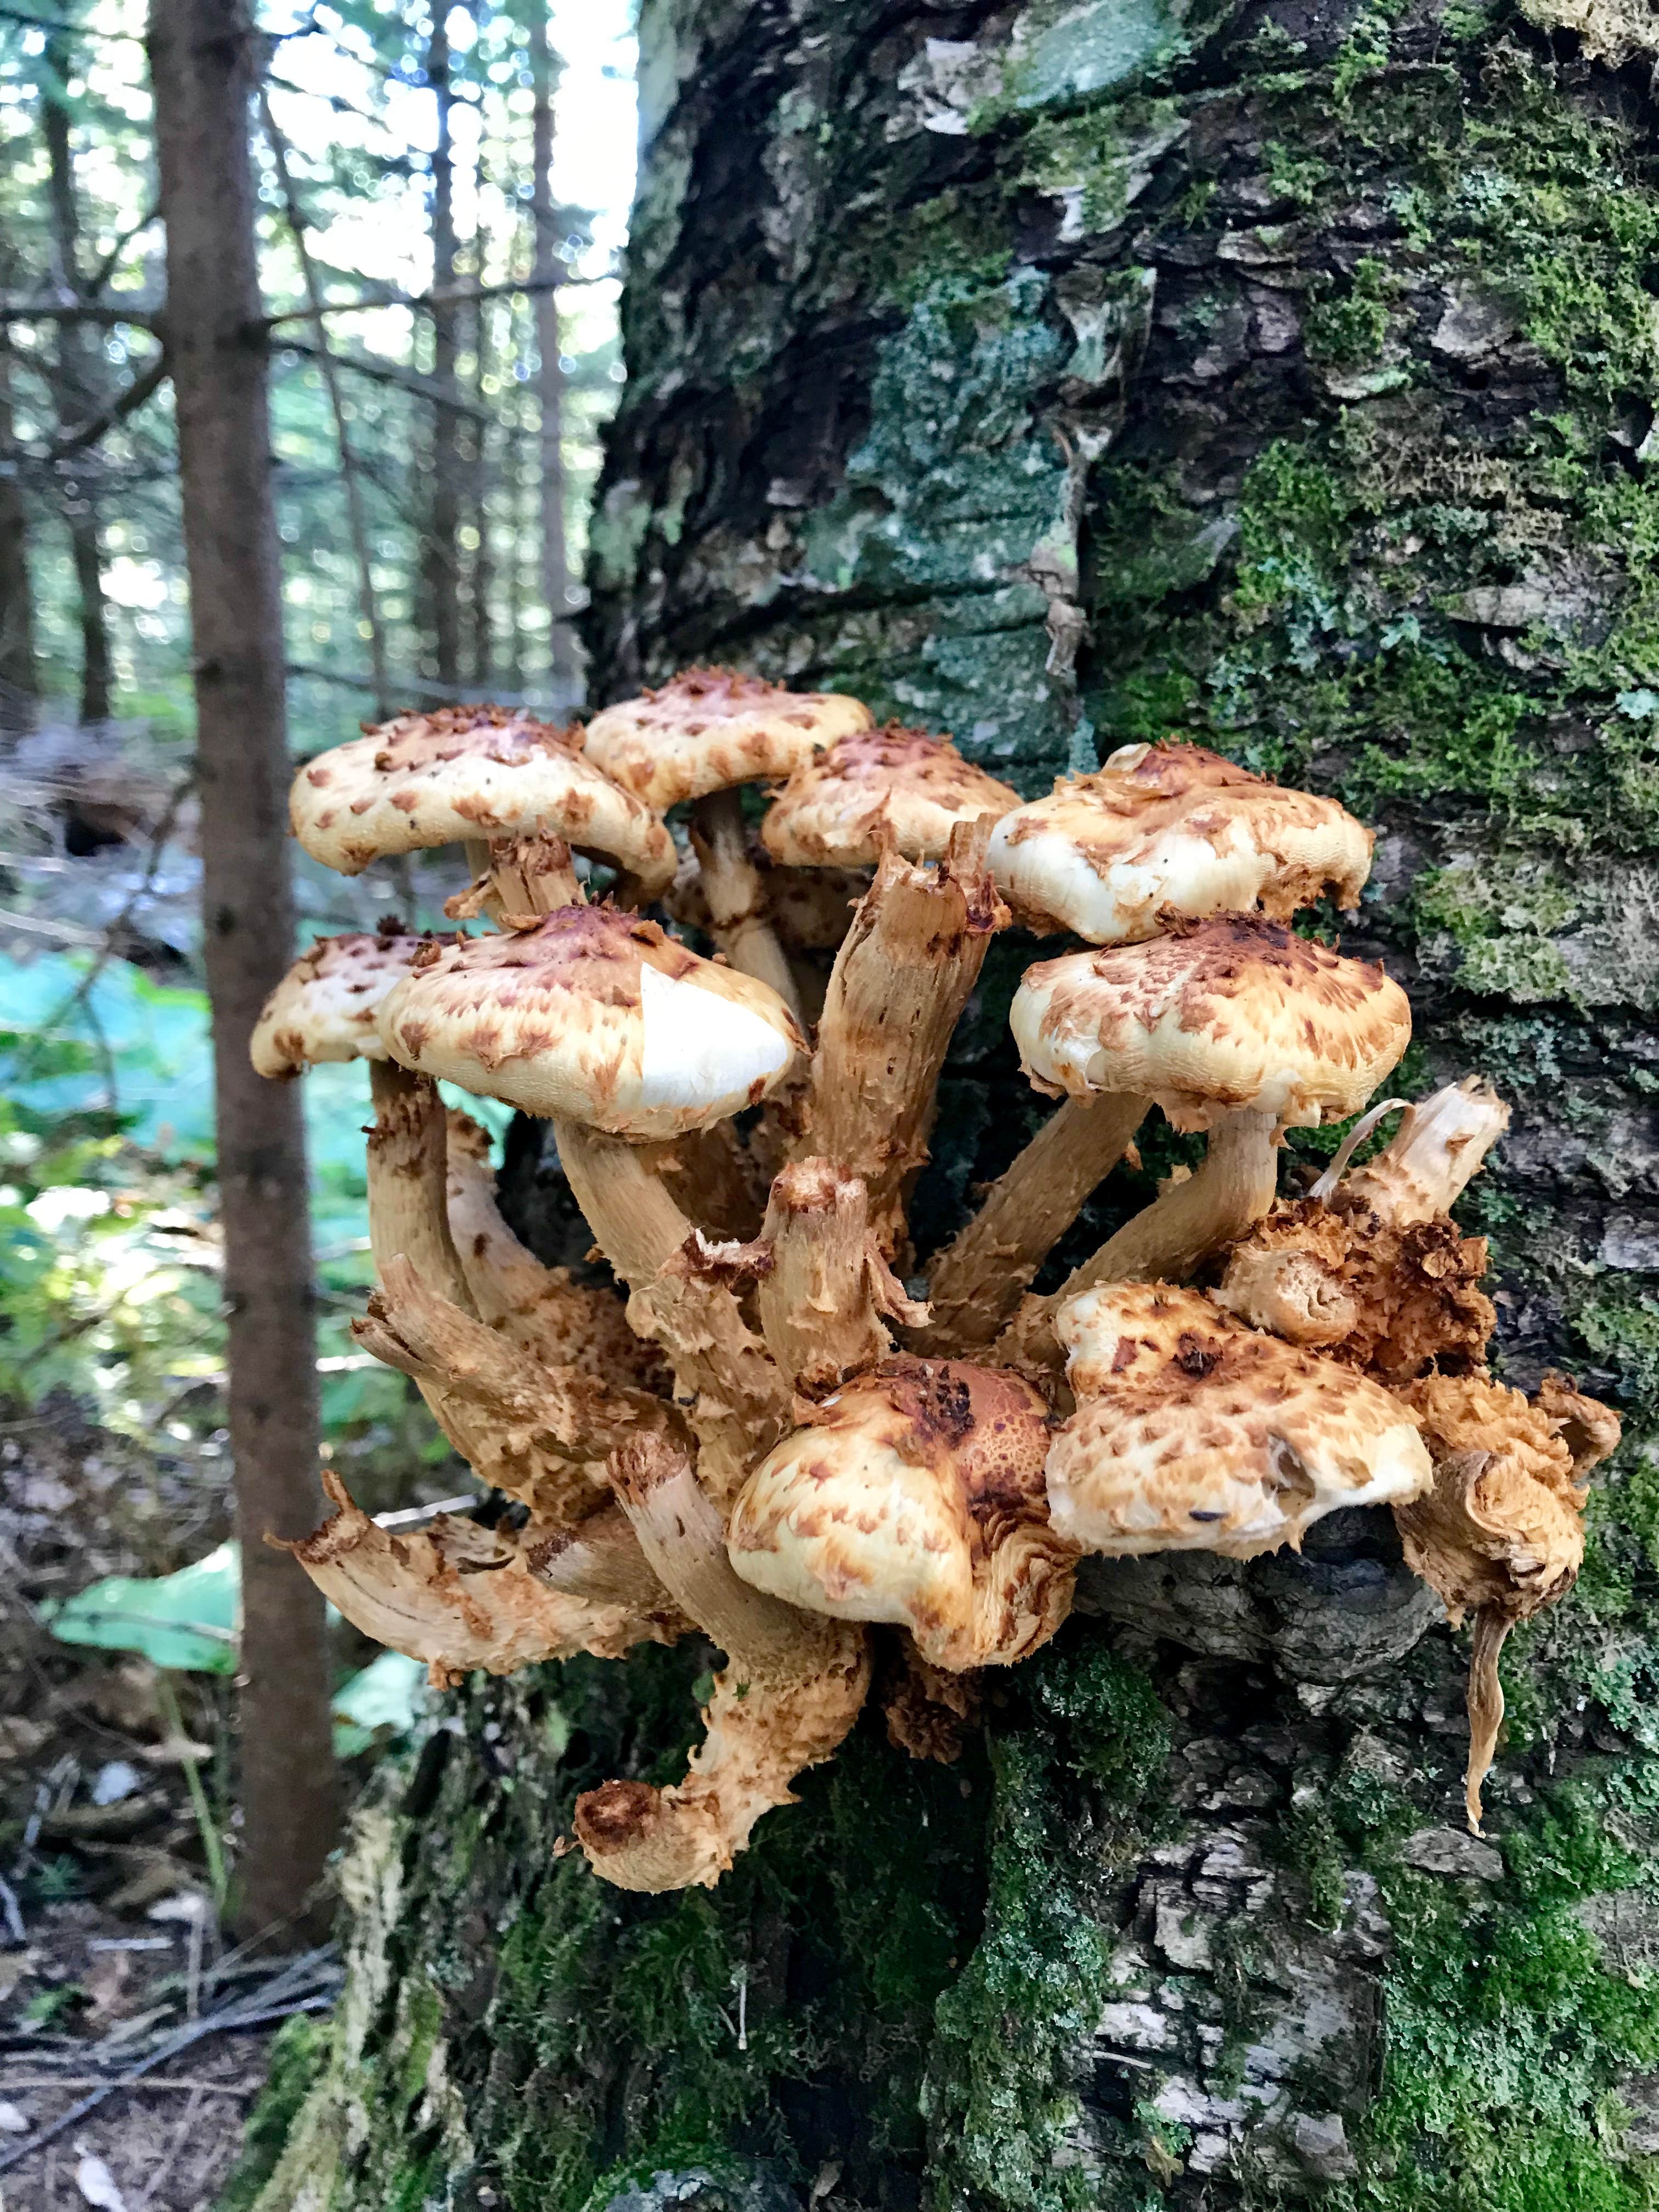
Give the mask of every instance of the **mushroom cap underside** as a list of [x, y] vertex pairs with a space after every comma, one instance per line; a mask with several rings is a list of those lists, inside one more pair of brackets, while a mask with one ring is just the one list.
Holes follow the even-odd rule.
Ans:
[[606, 906], [562, 908], [531, 931], [468, 939], [414, 971], [382, 1004], [380, 1030], [392, 1055], [404, 1065], [540, 1115], [566, 1118], [617, 1136], [646, 1141], [708, 1126], [767, 1097], [796, 1070], [805, 1046], [790, 1012], [766, 984], [693, 954], [653, 923]]
[[1065, 956], [1029, 969], [1012, 1001], [1010, 1020], [1026, 1073], [1041, 1089], [1080, 1096], [1104, 1092], [1150, 1095], [1179, 1127], [1207, 1127], [1217, 1112], [1245, 1108], [1274, 1115], [1281, 1127], [1310, 1125], [1356, 1112], [1401, 1056], [1411, 1036], [1411, 1013], [1406, 994], [1377, 964], [1344, 957], [1273, 922], [1231, 914], [1144, 943]]

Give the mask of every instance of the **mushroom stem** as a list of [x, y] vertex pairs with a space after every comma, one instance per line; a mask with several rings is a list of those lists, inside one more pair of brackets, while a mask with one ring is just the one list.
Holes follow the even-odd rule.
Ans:
[[794, 1777], [830, 1755], [851, 1728], [868, 1689], [869, 1665], [863, 1629], [804, 1612], [753, 1590], [734, 1574], [726, 1554], [720, 1516], [699, 1487], [685, 1449], [667, 1437], [641, 1441], [612, 1461], [612, 1482], [647, 1561], [681, 1607], [727, 1655], [705, 1716], [706, 1735], [683, 1783], [662, 1790], [638, 1782], [611, 1781], [577, 1799], [576, 1834], [596, 1874], [623, 1889], [651, 1893], [713, 1884], [746, 1844], [757, 1820], [770, 1808], [793, 1802]]
[[388, 1261], [404, 1254], [424, 1284], [470, 1315], [475, 1305], [452, 1237], [448, 1221], [446, 1113], [434, 1081], [389, 1060], [370, 1061], [371, 1096], [376, 1117], [368, 1136], [368, 1202], [371, 1248], [380, 1279], [386, 1281]]
[[697, 857], [714, 941], [733, 967], [770, 985], [799, 1020], [802, 1013], [794, 977], [787, 955], [766, 914], [765, 890], [761, 877], [748, 856], [746, 834], [737, 789], [714, 792], [694, 802], [690, 830]]
[[1506, 1708], [1498, 1668], [1499, 1657], [1514, 1620], [1498, 1606], [1486, 1605], [1475, 1614], [1467, 1695], [1469, 1741], [1466, 1779], [1466, 1816], [1470, 1832], [1479, 1837], [1482, 1832], [1482, 1786], [1493, 1762], [1498, 1734]]
[[[1481, 1078], [1471, 1076], [1407, 1107], [1399, 1128], [1384, 1149], [1337, 1186], [1344, 1210], [1363, 1204], [1391, 1226], [1404, 1229], [1446, 1214], [1480, 1168], [1492, 1146], [1508, 1127], [1510, 1109]], [[1328, 1200], [1322, 1180], [1311, 1194]]]
[[812, 1069], [805, 1132], [793, 1152], [830, 1158], [866, 1182], [872, 1229], [884, 1253], [897, 1258], [904, 1237], [903, 1214], [908, 1184], [927, 1158], [939, 1072], [961, 1013], [978, 979], [991, 938], [1007, 920], [984, 861], [992, 824], [984, 817], [954, 828], [945, 859], [936, 868], [909, 866], [889, 844], [837, 955], [827, 994]]
[[642, 1147], [646, 1158], [684, 1211], [714, 1237], [750, 1238], [758, 1232], [764, 1204], [764, 1186], [733, 1124], [727, 1120], [708, 1130], [686, 1132], [675, 1138]]
[[368, 1318], [354, 1323], [354, 1336], [374, 1356], [416, 1380], [446, 1436], [484, 1481], [522, 1500], [544, 1519], [562, 1524], [580, 1520], [594, 1510], [605, 1495], [608, 1454], [644, 1427], [664, 1425], [678, 1419], [665, 1400], [564, 1367], [551, 1367], [429, 1287], [404, 1254], [386, 1261], [381, 1289], [370, 1298]]
[[445, 914], [450, 920], [466, 920], [484, 915], [501, 929], [524, 930], [562, 907], [580, 902], [583, 895], [568, 846], [557, 836], [544, 834], [528, 837], [468, 842], [465, 849], [475, 877], [468, 890], [445, 901]]
[[886, 1316], [920, 1321], [927, 1310], [908, 1300], [880, 1254], [870, 1231], [866, 1187], [828, 1159], [811, 1158], [785, 1167], [775, 1180], [762, 1236], [771, 1248], [772, 1268], [760, 1279], [756, 1300], [768, 1348], [795, 1388], [811, 1395], [832, 1388], [847, 1375], [874, 1364], [892, 1349]]
[[543, 1534], [526, 1551], [526, 1563], [532, 1574], [552, 1590], [596, 1603], [621, 1605], [635, 1612], [672, 1606], [662, 1584], [647, 1560], [635, 1530], [620, 1507], [612, 1502], [574, 1528]]
[[1205, 1160], [1189, 1177], [1166, 1184], [1156, 1200], [1116, 1232], [1055, 1291], [1041, 1299], [1028, 1297], [997, 1344], [998, 1357], [1010, 1364], [1058, 1364], [1059, 1351], [1052, 1324], [1060, 1305], [1080, 1292], [1120, 1280], [1181, 1280], [1209, 1255], [1237, 1240], [1272, 1207], [1277, 1187], [1277, 1123], [1273, 1114], [1241, 1108], [1217, 1116], [1211, 1126]]
[[978, 1214], [933, 1261], [928, 1278], [932, 1321], [915, 1339], [920, 1351], [934, 1352], [990, 1344], [1055, 1243], [1068, 1231], [1088, 1197], [1123, 1155], [1151, 1103], [1127, 1095], [1066, 1097], [985, 1196]]
[[633, 1291], [628, 1311], [631, 1326], [661, 1346], [683, 1389], [695, 1396], [688, 1416], [700, 1443], [704, 1480], [721, 1503], [736, 1490], [755, 1454], [769, 1448], [790, 1422], [790, 1393], [787, 1383], [746, 1322], [723, 1272], [722, 1247], [710, 1246], [680, 1212], [635, 1146], [561, 1120], [554, 1125], [560, 1158], [574, 1194], [611, 1266]]

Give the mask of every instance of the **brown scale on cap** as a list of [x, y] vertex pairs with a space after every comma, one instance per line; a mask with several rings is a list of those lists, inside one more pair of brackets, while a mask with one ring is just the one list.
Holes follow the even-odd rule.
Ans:
[[757, 1589], [839, 1618], [889, 1621], [908, 1627], [925, 1661], [951, 1669], [1012, 1662], [1051, 1637], [1069, 1609], [1076, 1551], [1050, 1529], [1042, 1475], [1051, 1428], [1046, 1399], [1012, 1370], [899, 1356], [848, 1381], [757, 1466], [737, 1503], [727, 1534], [733, 1565]]
[[869, 727], [872, 717], [861, 702], [839, 694], [793, 693], [784, 687], [726, 667], [690, 668], [659, 688], [601, 711], [588, 725], [584, 739], [587, 757], [658, 811], [743, 783], [785, 778], [803, 760], [845, 733]]
[[1294, 1124], [1352, 1113], [1363, 1104], [1410, 1041], [1410, 1009], [1403, 992], [1377, 963], [1347, 958], [1276, 923], [1249, 916], [1228, 915], [1181, 926], [1150, 942], [1066, 956], [1028, 969], [1016, 999], [1011, 1022], [1032, 1082], [1053, 1092], [1127, 1092], [1150, 1094], [1180, 1127], [1206, 1127], [1216, 1108], [1254, 1108]]
[[1334, 800], [1279, 787], [1194, 745], [1170, 744], [1122, 748], [1095, 775], [1058, 781], [1051, 795], [1006, 815], [993, 842], [991, 860], [1000, 888], [1019, 920], [1039, 930], [1063, 927], [1098, 944], [1133, 941], [1157, 935], [1177, 918], [1253, 909], [1281, 921], [1329, 891], [1342, 906], [1354, 905], [1370, 867], [1373, 836]]
[[1490, 1769], [1504, 1708], [1498, 1662], [1508, 1631], [1565, 1596], [1577, 1578], [1583, 1553], [1584, 1478], [1619, 1444], [1620, 1423], [1609, 1408], [1582, 1395], [1560, 1375], [1547, 1375], [1534, 1401], [1482, 1374], [1426, 1376], [1403, 1394], [1419, 1418], [1435, 1470], [1431, 1493], [1395, 1513], [1408, 1563], [1439, 1595], [1455, 1626], [1472, 1613], [1475, 1623], [1468, 1691], [1470, 1741], [1466, 1797], [1470, 1828], [1480, 1831], [1482, 1783]]
[[250, 1042], [250, 1055], [257, 1072], [275, 1080], [296, 1076], [312, 1065], [387, 1056], [376, 1026], [378, 1010], [392, 988], [427, 957], [436, 957], [444, 944], [456, 941], [404, 931], [395, 917], [385, 917], [375, 933], [350, 933], [319, 939], [298, 959], [264, 1004]]
[[956, 823], [987, 817], [998, 820], [1018, 805], [1018, 793], [963, 758], [951, 740], [893, 724], [844, 737], [796, 768], [762, 824], [762, 842], [775, 860], [791, 867], [873, 867], [886, 836], [912, 862], [942, 859]]
[[578, 729], [562, 729], [502, 708], [483, 705], [402, 716], [330, 751], [299, 771], [289, 797], [294, 834], [313, 857], [344, 873], [356, 874], [380, 858], [460, 842], [553, 836], [621, 866], [653, 893], [671, 880], [676, 860], [672, 838], [650, 808], [603, 774], [584, 754]]

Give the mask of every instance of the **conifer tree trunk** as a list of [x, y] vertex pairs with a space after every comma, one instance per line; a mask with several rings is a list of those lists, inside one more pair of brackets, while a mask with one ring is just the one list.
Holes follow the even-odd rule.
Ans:
[[[624, 312], [629, 376], [594, 516], [589, 649], [604, 698], [708, 658], [830, 689], [938, 730], [1029, 793], [1120, 744], [1174, 732], [1344, 799], [1381, 830], [1372, 888], [1348, 946], [1379, 954], [1412, 992], [1418, 1023], [1405, 1088], [1484, 1070], [1515, 1103], [1515, 1127], [1462, 1211], [1492, 1242], [1503, 1376], [1529, 1387], [1554, 1363], [1624, 1408], [1628, 1441], [1598, 1479], [1579, 1587], [1505, 1652], [1510, 1714], [1480, 1842], [1461, 1824], [1466, 1657], [1378, 1515], [1332, 1516], [1297, 1556], [1091, 1568], [1082, 1611], [1042, 1655], [988, 1680], [983, 1730], [945, 1767], [894, 1751], [874, 1714], [710, 1894], [619, 1897], [554, 1849], [577, 1791], [605, 1774], [660, 1777], [693, 1730], [684, 1692], [708, 1655], [679, 1651], [474, 1684], [414, 1765], [363, 1810], [349, 1883], [356, 1998], [332, 2036], [290, 2051], [287, 2151], [263, 2204], [473, 2206], [963, 2207], [963, 2212], [1641, 2207], [1659, 2128], [1655, 1728], [1659, 1162], [1651, 1027], [1659, 988], [1659, 484], [1654, 429], [1659, 166], [1647, 20], [1558, 0], [1396, 8], [835, 0], [647, 0], [641, 30], [644, 155]], [[1005, 1018], [1030, 940], [1000, 939], [953, 1052], [915, 1226], [925, 1249], [1032, 1126]], [[1077, 1233], [1086, 1247], [1146, 1189], [1119, 1176]]]
[[553, 284], [562, 258], [552, 186], [557, 62], [550, 40], [550, 5], [538, 4], [531, 25], [531, 57], [533, 88], [531, 219], [533, 236], [532, 277], [539, 288], [533, 296], [537, 345], [537, 394], [539, 410], [540, 524], [540, 591], [549, 612], [549, 678], [558, 694], [576, 682], [568, 603], [566, 494], [563, 458], [564, 398], [560, 310]]
[[[461, 631], [459, 536], [464, 473], [459, 419], [455, 408], [440, 404], [433, 411], [431, 484], [422, 551], [422, 580], [432, 647], [432, 670], [441, 686], [454, 687], [459, 681]], [[436, 100], [437, 128], [432, 165], [431, 249], [433, 291], [442, 295], [456, 287], [457, 248], [453, 208], [454, 167], [451, 118], [453, 100], [447, 16], [434, 15], [427, 54], [426, 74]], [[441, 302], [431, 308], [433, 380], [447, 394], [457, 393], [459, 311], [454, 304]]]
[[245, 1932], [291, 1944], [318, 1920], [313, 1896], [337, 1823], [322, 1601], [295, 1562], [263, 1540], [304, 1534], [319, 1511], [313, 1276], [301, 1094], [255, 1074], [248, 1042], [262, 1003], [290, 961], [294, 923], [287, 843], [283, 631], [248, 136], [256, 59], [253, 37], [235, 0], [156, 0], [148, 34], [168, 280], [165, 341], [175, 397], [194, 654], [205, 958], [214, 1038], [217, 1170], [229, 1352], [228, 1422], [242, 1568], [240, 1717], [242, 1827], [237, 1916]]
[[[15, 468], [0, 471], [0, 731], [21, 731], [33, 726], [40, 690], [35, 650], [35, 606], [29, 538], [29, 513], [21, 484]], [[11, 379], [12, 358], [3, 334], [0, 334], [0, 444], [10, 448], [15, 438]]]

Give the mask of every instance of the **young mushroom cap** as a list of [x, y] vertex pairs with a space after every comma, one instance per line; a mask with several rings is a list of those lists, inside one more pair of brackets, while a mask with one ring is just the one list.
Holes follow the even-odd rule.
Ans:
[[1334, 801], [1276, 786], [1194, 745], [1129, 746], [1112, 754], [1097, 774], [1059, 781], [1051, 794], [1004, 816], [993, 837], [989, 859], [1000, 888], [1018, 920], [1038, 930], [1064, 928], [1097, 944], [1127, 942], [1156, 936], [1171, 915], [1191, 916], [1255, 909], [1281, 921], [1329, 890], [1341, 907], [1355, 905], [1370, 869], [1374, 836]]
[[1020, 1660], [1049, 1638], [1070, 1610], [1077, 1550], [1049, 1528], [1042, 1468], [1052, 1427], [1045, 1399], [1012, 1370], [897, 1356], [848, 1381], [758, 1464], [736, 1504], [727, 1532], [731, 1560], [745, 1582], [800, 1607], [844, 1620], [889, 1622], [908, 1627], [925, 1661], [951, 1670]]
[[846, 733], [868, 728], [872, 718], [862, 702], [838, 694], [796, 694], [763, 679], [717, 666], [684, 671], [665, 686], [601, 711], [586, 726], [585, 746], [588, 759], [659, 813], [682, 802], [748, 782], [787, 778], [799, 763]]
[[1054, 1527], [1087, 1551], [1122, 1557], [1171, 1550], [1207, 1550], [1245, 1559], [1299, 1540], [1310, 1524], [1336, 1508], [1411, 1501], [1430, 1487], [1431, 1466], [1410, 1412], [1380, 1386], [1336, 1363], [1247, 1329], [1198, 1292], [1164, 1284], [1122, 1283], [1085, 1292], [1062, 1306], [1056, 1322], [1079, 1407], [1056, 1434], [1046, 1466]]
[[381, 1006], [380, 1032], [392, 1056], [404, 1065], [539, 1115], [563, 1117], [613, 1135], [643, 1142], [708, 1126], [764, 1098], [794, 1072], [804, 1045], [791, 1015], [766, 985], [693, 954], [653, 923], [606, 907], [568, 907], [520, 934], [467, 940], [416, 968]]
[[319, 939], [294, 964], [266, 1000], [250, 1040], [250, 1055], [256, 1072], [274, 1080], [296, 1076], [315, 1064], [387, 1057], [375, 1023], [379, 1008], [387, 994], [409, 972], [425, 945], [438, 941], [388, 918], [375, 933], [352, 933]]
[[672, 881], [677, 860], [672, 838], [649, 805], [609, 778], [584, 755], [579, 730], [566, 731], [501, 708], [481, 706], [403, 715], [320, 756], [300, 771], [291, 789], [290, 817], [295, 834], [312, 857], [345, 874], [356, 874], [379, 858], [460, 842], [555, 835], [624, 869], [651, 896]]
[[1018, 793], [963, 758], [951, 740], [893, 724], [847, 736], [798, 765], [762, 823], [761, 842], [775, 861], [793, 868], [874, 866], [885, 837], [910, 861], [930, 861], [942, 859], [956, 823], [988, 816], [998, 820], [1019, 805]]
[[1230, 914], [1147, 942], [1066, 956], [1028, 969], [1014, 998], [1009, 1018], [1026, 1073], [1038, 1087], [1057, 1093], [1125, 1092], [1151, 1096], [1179, 1128], [1206, 1127], [1219, 1112], [1244, 1109], [1273, 1116], [1279, 1127], [1311, 1125], [1355, 1112], [1400, 1058], [1410, 1039], [1412, 1020], [1406, 994], [1376, 964], [1346, 958], [1273, 922]]

